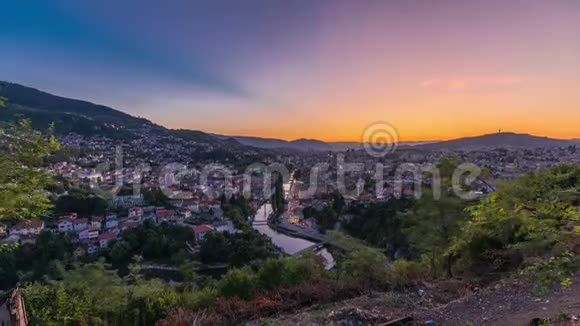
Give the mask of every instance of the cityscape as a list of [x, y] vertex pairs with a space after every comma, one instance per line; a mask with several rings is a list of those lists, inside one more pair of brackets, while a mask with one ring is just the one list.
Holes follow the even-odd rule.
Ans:
[[0, 34], [7, 48], [0, 55], [0, 324], [9, 325], [580, 325], [580, 139], [578, 106], [580, 5], [574, 1], [454, 2], [243, 1], [191, 2], [170, 1], [166, 6], [152, 2], [129, 1], [119, 4], [106, 0], [101, 3], [10, 4], [0, 15]]

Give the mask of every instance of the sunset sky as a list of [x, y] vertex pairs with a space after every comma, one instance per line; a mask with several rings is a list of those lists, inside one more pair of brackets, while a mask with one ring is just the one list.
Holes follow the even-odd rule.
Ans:
[[396, 127], [402, 141], [444, 139], [495, 132], [499, 129], [562, 138], [580, 138], [580, 0], [490, 0], [486, 1], [440, 0], [348, 0], [245, 0], [215, 1], [104, 0], [94, 1], [64, 0], [41, 0], [4, 2], [0, 14], [0, 80], [16, 82], [68, 97], [79, 98], [107, 105], [146, 118], [170, 128], [185, 128], [217, 133], [290, 139], [305, 138], [358, 141], [365, 127], [376, 121], [387, 121]]

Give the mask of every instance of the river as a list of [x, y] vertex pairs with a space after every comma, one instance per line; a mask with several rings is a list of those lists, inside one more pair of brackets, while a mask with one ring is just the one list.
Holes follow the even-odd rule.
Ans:
[[[253, 221], [253, 228], [262, 234], [266, 235], [271, 238], [272, 243], [283, 250], [286, 254], [293, 255], [316, 244], [314, 242], [299, 238], [289, 236], [272, 229], [267, 223], [268, 218], [272, 212], [271, 204], [264, 204], [257, 211]], [[326, 269], [330, 269], [334, 267], [335, 263], [333, 256], [326, 248], [323, 249], [316, 252], [325, 259], [325, 263]]]

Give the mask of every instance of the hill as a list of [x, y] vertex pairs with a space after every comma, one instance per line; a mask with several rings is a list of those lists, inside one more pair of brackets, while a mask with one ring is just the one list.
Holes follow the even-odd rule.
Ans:
[[8, 99], [6, 110], [0, 111], [0, 121], [13, 121], [24, 118], [31, 119], [35, 128], [40, 129], [46, 128], [53, 123], [57, 134], [75, 133], [86, 136], [98, 135], [114, 139], [135, 137], [139, 134], [145, 133], [160, 135], [170, 135], [202, 143], [231, 145], [230, 142], [223, 142], [217, 138], [201, 131], [183, 130], [171, 130], [155, 124], [146, 119], [133, 116], [113, 108], [80, 100], [67, 98], [47, 93], [37, 89], [13, 83], [0, 81], [0, 96]]
[[308, 139], [300, 139], [289, 141], [280, 139], [243, 136], [237, 136], [215, 135], [217, 137], [224, 139], [233, 139], [242, 144], [259, 148], [270, 149], [287, 149], [309, 151], [324, 151], [333, 150], [332, 146], [320, 140]]
[[445, 141], [419, 145], [416, 145], [415, 148], [420, 149], [447, 149], [451, 150], [462, 149], [471, 149], [495, 147], [519, 147], [524, 148], [565, 146], [573, 144], [574, 142], [570, 140], [556, 139], [545, 137], [541, 137], [528, 134], [521, 134], [509, 132], [503, 132], [472, 137], [468, 137]]
[[0, 81], [0, 96], [8, 99], [6, 108], [0, 110], [0, 125], [7, 122], [13, 122], [26, 118], [31, 119], [33, 128], [43, 131], [52, 125], [56, 135], [66, 140], [68, 145], [78, 146], [79, 141], [90, 147], [84, 149], [92, 150], [92, 145], [107, 139], [111, 141], [105, 148], [113, 148], [117, 145], [124, 146], [126, 155], [152, 162], [186, 162], [207, 160], [231, 162], [242, 164], [267, 157], [272, 151], [243, 145], [233, 139], [223, 139], [201, 131], [189, 130], [174, 130], [157, 125], [146, 119], [133, 116], [113, 108], [88, 102], [54, 95], [32, 88], [12, 83]]

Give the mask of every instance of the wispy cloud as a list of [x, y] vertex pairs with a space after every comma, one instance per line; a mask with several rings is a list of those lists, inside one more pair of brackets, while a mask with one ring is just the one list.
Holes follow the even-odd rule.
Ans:
[[476, 88], [478, 87], [495, 86], [501, 87], [517, 85], [527, 81], [529, 78], [525, 76], [507, 74], [509, 75], [502, 75], [482, 77], [458, 78], [437, 78], [427, 79], [420, 82], [419, 86], [423, 88], [429, 88], [452, 91], [457, 91]]

